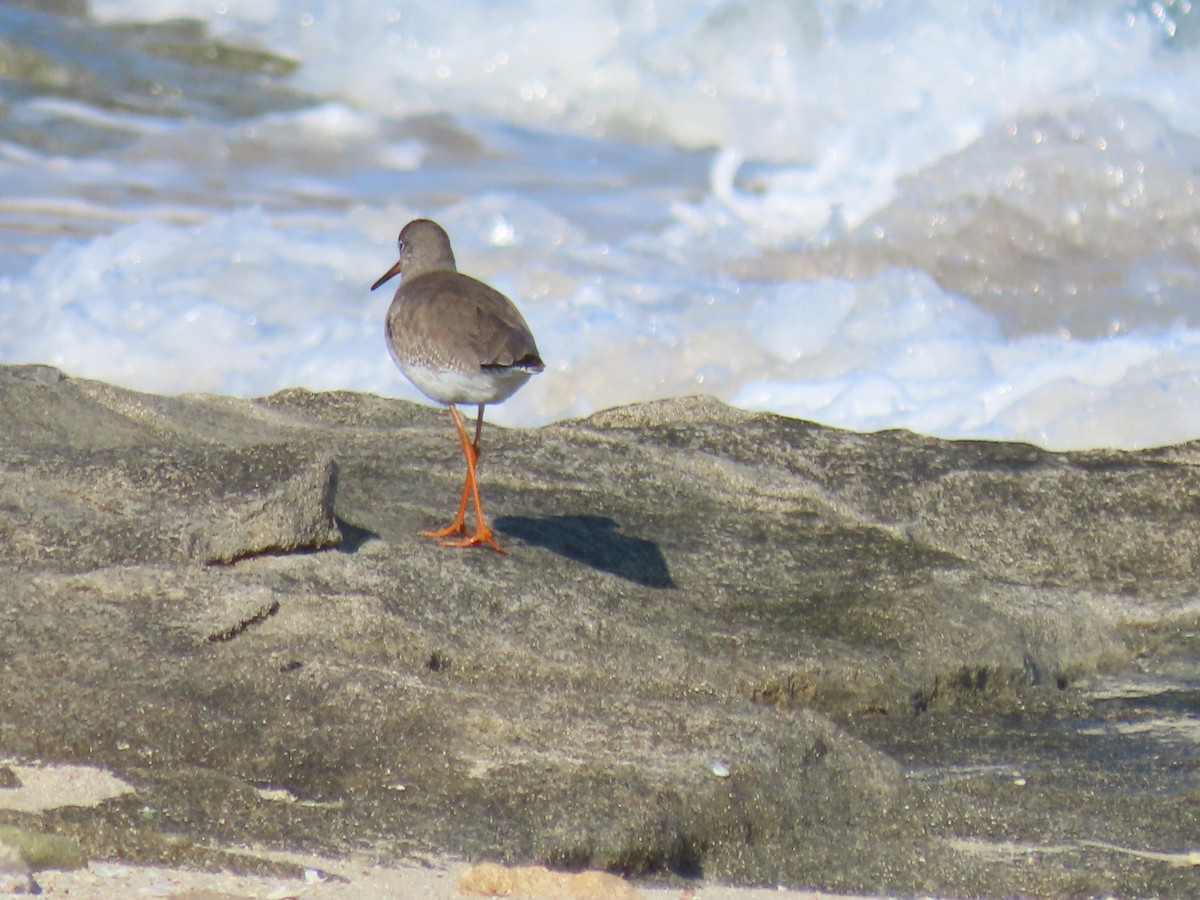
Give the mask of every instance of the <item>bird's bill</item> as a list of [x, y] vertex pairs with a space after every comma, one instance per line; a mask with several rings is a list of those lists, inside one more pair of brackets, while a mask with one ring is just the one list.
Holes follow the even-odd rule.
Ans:
[[371, 286], [372, 291], [402, 272], [401, 261], [398, 260], [392, 267]]

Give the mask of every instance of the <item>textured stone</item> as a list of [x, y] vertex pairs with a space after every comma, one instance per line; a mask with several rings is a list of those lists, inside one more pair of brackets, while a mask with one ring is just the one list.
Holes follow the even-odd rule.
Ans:
[[[1200, 445], [1132, 453], [1054, 454], [1015, 444], [941, 441], [901, 432], [860, 435], [693, 398], [646, 404], [534, 430], [486, 429], [481, 481], [496, 532], [512, 555], [446, 550], [416, 533], [448, 519], [461, 490], [461, 453], [443, 411], [367, 395], [289, 391], [260, 400], [148, 396], [30, 366], [0, 369], [0, 613], [0, 757], [92, 763], [136, 785], [138, 795], [33, 814], [40, 831], [73, 836], [87, 855], [136, 861], [228, 866], [218, 847], [278, 844], [340, 854], [371, 846], [380, 858], [432, 851], [561, 870], [592, 869], [659, 878], [698, 877], [910, 895], [1187, 895], [1192, 873], [1107, 847], [1178, 853], [1200, 829], [1193, 745], [1178, 739], [1196, 708], [1194, 566], [1200, 558]], [[1037, 864], [1016, 866], [979, 846], [1028, 846]]]
[[57, 835], [40, 833], [13, 826], [0, 826], [0, 858], [17, 870], [23, 867], [32, 872], [48, 869], [73, 869], [85, 866], [87, 861], [78, 843], [71, 839]]
[[336, 489], [336, 466], [330, 458], [305, 459], [298, 470], [284, 476], [280, 485], [264, 491], [256, 491], [247, 499], [226, 500], [228, 511], [213, 516], [197, 535], [195, 556], [204, 563], [229, 563], [254, 555], [324, 549], [338, 545], [343, 538], [333, 516], [333, 502]]

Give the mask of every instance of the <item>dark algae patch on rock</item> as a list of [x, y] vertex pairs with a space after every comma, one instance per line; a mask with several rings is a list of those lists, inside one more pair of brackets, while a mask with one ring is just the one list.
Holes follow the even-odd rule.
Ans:
[[437, 851], [517, 864], [604, 868], [648, 879], [708, 879], [898, 894], [1191, 896], [1200, 789], [1195, 736], [1200, 654], [1194, 584], [1200, 445], [1132, 453], [1055, 454], [1020, 445], [942, 441], [901, 432], [860, 435], [691, 398], [633, 406], [529, 431], [487, 427], [482, 475], [496, 534], [512, 555], [448, 550], [421, 538], [462, 485], [442, 411], [367, 395], [292, 390], [259, 400], [144, 395], [37, 367], [0, 368], [0, 644], [0, 759], [91, 763], [112, 770], [136, 790], [97, 805], [28, 813], [0, 808], [0, 825], [73, 839], [88, 857], [278, 871], [278, 864], [233, 849], [253, 845], [394, 858]]

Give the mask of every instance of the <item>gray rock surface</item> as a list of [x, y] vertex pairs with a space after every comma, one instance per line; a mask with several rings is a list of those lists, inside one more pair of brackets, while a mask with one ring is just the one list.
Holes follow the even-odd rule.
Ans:
[[1140, 452], [1051, 453], [1016, 444], [940, 441], [903, 432], [858, 435], [692, 397], [616, 410], [531, 431], [486, 429], [481, 473], [485, 506], [511, 555], [442, 549], [416, 532], [449, 519], [462, 481], [462, 458], [446, 412], [367, 395], [290, 390], [262, 400], [147, 396], [38, 367], [4, 367], [0, 382], [0, 757], [102, 764], [138, 788], [95, 808], [0, 814], [0, 824], [70, 838], [94, 857], [247, 866], [220, 847], [251, 844], [396, 856], [444, 851], [482, 859], [607, 868], [650, 879], [695, 877], [904, 894], [1186, 896], [1198, 886], [1185, 854], [1200, 835], [1200, 767], [1195, 739], [1200, 676], [1195, 570], [1200, 552], [1200, 444]]

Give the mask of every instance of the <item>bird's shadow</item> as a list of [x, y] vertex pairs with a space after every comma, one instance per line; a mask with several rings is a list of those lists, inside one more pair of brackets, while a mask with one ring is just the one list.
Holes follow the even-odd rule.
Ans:
[[615, 521], [607, 517], [587, 515], [563, 515], [541, 518], [515, 516], [499, 517], [494, 522], [495, 528], [504, 534], [547, 549], [562, 556], [644, 586], [654, 588], [671, 588], [676, 587], [658, 544], [651, 541], [621, 534]]

